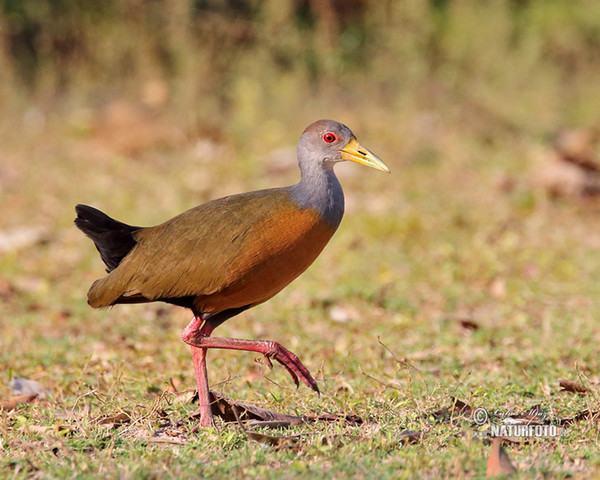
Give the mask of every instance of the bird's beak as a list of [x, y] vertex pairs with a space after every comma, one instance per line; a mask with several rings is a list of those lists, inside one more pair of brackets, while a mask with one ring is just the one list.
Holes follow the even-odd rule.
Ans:
[[342, 159], [351, 161], [362, 164], [375, 169], [388, 173], [390, 173], [389, 169], [381, 159], [358, 143], [354, 137], [344, 148], [339, 151], [342, 153]]

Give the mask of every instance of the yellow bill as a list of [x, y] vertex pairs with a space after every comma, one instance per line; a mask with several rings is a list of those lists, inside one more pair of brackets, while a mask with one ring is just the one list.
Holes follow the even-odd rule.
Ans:
[[355, 162], [387, 173], [391, 173], [389, 169], [381, 159], [357, 142], [357, 141], [354, 137], [344, 148], [340, 150], [342, 153], [342, 159]]

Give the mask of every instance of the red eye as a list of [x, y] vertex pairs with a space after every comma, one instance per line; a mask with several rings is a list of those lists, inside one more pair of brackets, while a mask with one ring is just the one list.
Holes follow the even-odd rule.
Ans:
[[331, 132], [328, 132], [323, 135], [323, 140], [327, 143], [332, 143], [338, 140], [338, 139], [337, 135]]

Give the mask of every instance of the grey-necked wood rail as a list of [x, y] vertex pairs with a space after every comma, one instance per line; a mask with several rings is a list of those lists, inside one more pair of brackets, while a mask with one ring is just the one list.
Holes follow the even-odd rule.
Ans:
[[135, 227], [120, 222], [89, 206], [77, 205], [75, 224], [94, 242], [107, 269], [108, 275], [94, 282], [88, 293], [88, 304], [97, 309], [117, 304], [162, 301], [191, 309], [194, 317], [181, 334], [184, 342], [191, 345], [197, 383], [201, 416], [200, 427], [215, 425], [211, 410], [206, 365], [206, 350], [210, 348], [232, 349], [259, 352], [268, 359], [275, 359], [285, 367], [297, 386], [300, 379], [318, 393], [317, 383], [296, 355], [273, 341], [210, 337], [215, 328], [230, 318], [273, 297], [312, 264], [336, 230], [344, 214], [344, 198], [342, 189], [333, 168], [336, 163], [349, 160], [389, 173], [387, 166], [374, 154], [359, 144], [350, 129], [341, 123], [329, 120], [320, 120], [310, 125], [302, 134], [296, 150], [302, 179], [295, 185], [228, 196], [197, 206], [155, 227]]

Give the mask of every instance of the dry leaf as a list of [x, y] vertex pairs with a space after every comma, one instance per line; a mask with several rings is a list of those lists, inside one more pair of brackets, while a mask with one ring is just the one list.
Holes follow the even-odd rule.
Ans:
[[600, 165], [595, 156], [595, 146], [598, 142], [598, 134], [590, 129], [579, 128], [581, 129], [569, 129], [559, 132], [555, 141], [555, 150], [560, 156], [561, 160], [576, 165], [586, 171], [600, 173]]
[[451, 397], [451, 399], [453, 403], [453, 410], [454, 414], [459, 415], [471, 415], [472, 410], [471, 406], [465, 403], [460, 400], [453, 397]]
[[[210, 392], [211, 400], [212, 412], [214, 416], [222, 418], [226, 422], [236, 422], [236, 416], [235, 409], [242, 420], [274, 421], [289, 425], [300, 425], [306, 422], [306, 417], [302, 417], [282, 414], [276, 412], [233, 400], [221, 394], [212, 391]], [[191, 415], [195, 417], [199, 415], [199, 410]]]
[[97, 423], [100, 425], [108, 425], [112, 427], [117, 427], [130, 422], [131, 418], [126, 412], [120, 412], [118, 414], [99, 419]]
[[399, 442], [402, 444], [414, 444], [418, 443], [426, 437], [427, 433], [423, 431], [417, 431], [405, 430], [399, 434]]
[[321, 414], [316, 417], [316, 420], [318, 421], [339, 422], [341, 419], [346, 425], [355, 426], [363, 425], [364, 421], [361, 417], [353, 414], [340, 415], [338, 414]]
[[[270, 428], [284, 428], [297, 425], [301, 425], [310, 422], [322, 421], [329, 422], [342, 422], [347, 425], [352, 426], [364, 425], [364, 420], [360, 417], [353, 414], [340, 415], [336, 414], [326, 414], [315, 416], [298, 416], [283, 414], [270, 410], [254, 406], [243, 402], [239, 402], [217, 392], [210, 391], [212, 411], [213, 415], [220, 418], [224, 421], [230, 423], [238, 421], [237, 416], [239, 416], [239, 421], [245, 422], [249, 425]], [[195, 418], [200, 415], [200, 411], [196, 410], [190, 417]]]
[[260, 433], [245, 428], [241, 421], [237, 407], [232, 404], [232, 409], [238, 425], [247, 436], [249, 438], [260, 443], [279, 448], [279, 449], [288, 447], [292, 447], [296, 445], [300, 439], [300, 435], [288, 436], [277, 436]]
[[491, 450], [487, 463], [486, 478], [487, 478], [499, 475], [508, 475], [516, 473], [516, 469], [512, 464], [508, 455], [505, 451], [502, 445], [503, 440], [500, 438], [493, 438]]
[[471, 406], [454, 397], [450, 397], [452, 403], [451, 407], [447, 407], [432, 413], [432, 414], [436, 419], [448, 416], [452, 417], [457, 416], [471, 416], [472, 412]]
[[564, 379], [559, 379], [559, 384], [561, 388], [560, 392], [574, 393], [582, 395], [588, 394], [589, 390], [588, 388], [576, 382], [570, 380]]
[[561, 420], [560, 423], [561, 426], [568, 426], [581, 421], [590, 420], [598, 421], [600, 418], [600, 411], [596, 411], [592, 412], [586, 409], [575, 416], [571, 418]]
[[250, 420], [245, 423], [249, 426], [254, 427], [273, 429], [287, 428], [291, 426], [290, 421], [279, 421], [275, 420], [271, 421], [253, 420]]
[[474, 331], [479, 329], [480, 328], [478, 323], [473, 320], [469, 318], [460, 318], [459, 321], [461, 327], [465, 328], [465, 329]]
[[40, 399], [45, 398], [47, 393], [50, 393], [50, 390], [39, 382], [19, 377], [14, 377], [10, 383], [9, 381], [9, 386], [13, 391], [16, 395], [29, 394], [38, 394]]
[[175, 393], [179, 393], [179, 389], [182, 383], [180, 379], [174, 378], [170, 377], [172, 378], [169, 378], [169, 388], [167, 388], [167, 391], [170, 391]]
[[176, 394], [173, 400], [174, 403], [184, 404], [188, 404], [194, 402], [192, 401], [197, 401], [197, 393], [194, 391], [187, 391]]
[[4, 410], [8, 411], [17, 408], [17, 406], [21, 404], [25, 404], [33, 402], [39, 395], [38, 393], [29, 393], [15, 396], [9, 399], [4, 401], [0, 401], [0, 410]]
[[188, 441], [181, 438], [165, 436], [161, 436], [159, 437], [150, 437], [149, 442], [153, 443], [168, 444], [185, 445]]
[[151, 441], [155, 443], [161, 443], [184, 444], [189, 440], [186, 434], [188, 431], [187, 425], [183, 422], [179, 421], [173, 422], [169, 419], [165, 412], [163, 416], [158, 410], [159, 415], [165, 419], [155, 429], [151, 438]]
[[504, 420], [505, 423], [519, 424], [536, 425], [543, 425], [550, 424], [550, 421], [543, 412], [541, 404], [535, 405], [525, 412], [520, 414], [514, 414], [507, 417]]
[[274, 447], [281, 448], [287, 448], [292, 447], [296, 445], [300, 439], [300, 435], [290, 436], [277, 436], [260, 433], [250, 430], [244, 430], [244, 432], [250, 439], [255, 441], [261, 443]]

